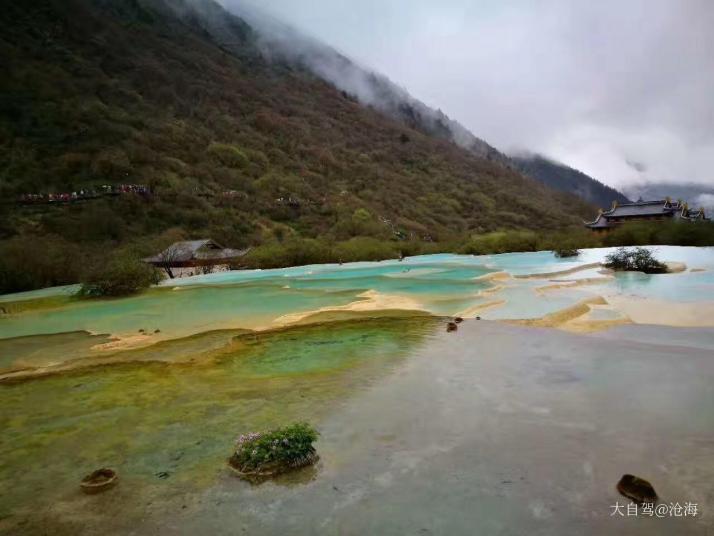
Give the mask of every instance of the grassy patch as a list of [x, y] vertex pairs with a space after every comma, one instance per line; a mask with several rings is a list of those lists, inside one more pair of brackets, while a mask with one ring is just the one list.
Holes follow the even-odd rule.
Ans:
[[236, 442], [236, 449], [230, 460], [232, 466], [244, 473], [255, 472], [265, 472], [278, 473], [289, 469], [306, 465], [313, 460], [316, 454], [313, 444], [318, 438], [318, 432], [307, 423], [299, 423], [266, 432], [257, 432], [241, 435]]

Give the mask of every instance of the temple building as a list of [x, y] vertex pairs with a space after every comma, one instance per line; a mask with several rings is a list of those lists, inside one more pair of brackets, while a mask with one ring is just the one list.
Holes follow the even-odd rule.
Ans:
[[222, 267], [227, 269], [230, 264], [247, 253], [249, 249], [241, 250], [226, 248], [209, 239], [176, 242], [157, 255], [142, 260], [166, 271], [167, 275], [171, 278], [184, 275], [196, 275], [200, 273], [208, 273]]
[[597, 218], [593, 221], [584, 225], [596, 232], [604, 232], [614, 228], [623, 223], [635, 221], [680, 221], [695, 222], [707, 220], [704, 209], [690, 210], [686, 202], [672, 200], [668, 198], [663, 200], [651, 201], [639, 201], [632, 203], [620, 204], [614, 202], [611, 209], [607, 211], [601, 210]]

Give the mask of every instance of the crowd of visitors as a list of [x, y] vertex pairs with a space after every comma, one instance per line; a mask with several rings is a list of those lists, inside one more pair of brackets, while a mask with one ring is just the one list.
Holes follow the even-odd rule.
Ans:
[[126, 194], [150, 195], [150, 190], [146, 185], [126, 184], [119, 185], [103, 185], [97, 188], [81, 189], [77, 191], [58, 193], [22, 194], [19, 199], [20, 204], [41, 204], [70, 203], [83, 200], [94, 199], [105, 196], [114, 196]]

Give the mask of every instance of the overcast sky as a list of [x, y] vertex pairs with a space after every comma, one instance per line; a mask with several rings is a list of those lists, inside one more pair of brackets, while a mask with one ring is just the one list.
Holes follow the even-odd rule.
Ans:
[[714, 183], [714, 0], [337, 0], [237, 0], [255, 3], [264, 11], [306, 33], [326, 42], [364, 65], [382, 73], [420, 99], [461, 122], [475, 134], [505, 152], [526, 148], [558, 159], [618, 188], [641, 180]]

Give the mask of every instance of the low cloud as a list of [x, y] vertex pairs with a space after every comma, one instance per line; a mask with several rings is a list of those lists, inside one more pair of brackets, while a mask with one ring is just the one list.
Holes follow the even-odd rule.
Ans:
[[[714, 3], [708, 0], [643, 0], [587, 2], [560, 0], [502, 2], [459, 0], [361, 0], [260, 0], [260, 9], [385, 75], [430, 106], [442, 110], [477, 135], [505, 152], [523, 148], [558, 159], [616, 187], [646, 181], [681, 181], [714, 184], [714, 60]], [[229, 9], [249, 5], [252, 0], [222, 0]]]
[[305, 67], [341, 90], [355, 97], [362, 103], [380, 110], [388, 115], [429, 133], [452, 141], [481, 156], [500, 159], [504, 157], [490, 146], [474, 136], [470, 131], [438, 109], [431, 108], [412, 96], [406, 89], [397, 85], [382, 73], [375, 72], [371, 67], [362, 65], [326, 44], [298, 31], [254, 6], [240, 2], [228, 2], [227, 7], [246, 21], [257, 31], [258, 44], [267, 60], [286, 60], [296, 66]]
[[714, 208], [714, 194], [701, 194], [695, 198], [692, 203], [692, 207], [702, 207], [710, 211]]

